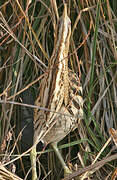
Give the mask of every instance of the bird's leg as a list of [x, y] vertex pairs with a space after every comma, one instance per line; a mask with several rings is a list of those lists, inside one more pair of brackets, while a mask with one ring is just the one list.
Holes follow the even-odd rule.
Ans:
[[57, 143], [55, 142], [53, 143], [51, 143], [51, 145], [60, 162], [64, 170], [64, 175], [70, 174], [73, 172], [71, 171], [70, 170], [65, 163], [60, 152], [57, 147]]
[[37, 176], [36, 165], [36, 154], [37, 156], [36, 148], [36, 144], [32, 149], [30, 153], [31, 164], [32, 168], [32, 180], [37, 180]]

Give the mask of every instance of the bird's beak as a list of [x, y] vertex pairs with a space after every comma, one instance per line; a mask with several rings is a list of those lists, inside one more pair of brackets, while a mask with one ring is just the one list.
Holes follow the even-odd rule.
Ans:
[[65, 20], [67, 16], [67, 4], [65, 2], [64, 6], [63, 17], [64, 21]]

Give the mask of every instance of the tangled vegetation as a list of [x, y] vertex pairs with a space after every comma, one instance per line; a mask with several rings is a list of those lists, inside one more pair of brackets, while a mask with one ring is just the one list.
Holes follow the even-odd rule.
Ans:
[[[70, 175], [69, 179], [78, 176], [82, 179], [90, 178], [88, 179], [109, 179], [114, 180], [117, 175], [116, 169], [117, 163], [117, 144], [116, 140], [117, 134], [117, 49], [117, 1], [113, 0], [67, 0], [68, 8], [68, 13], [71, 20], [72, 32], [70, 43], [69, 56], [69, 67], [80, 77], [83, 88], [84, 104], [84, 118], [79, 127], [74, 132], [69, 134], [63, 141], [58, 144], [69, 167], [75, 172]], [[32, 145], [33, 131], [33, 117], [34, 101], [38, 92], [38, 88], [44, 72], [50, 58], [52, 54], [57, 37], [56, 29], [57, 29], [58, 18], [62, 15], [63, 7], [63, 1], [45, 0], [5, 0], [0, 2], [0, 179], [31, 179], [31, 170], [29, 153]], [[45, 149], [44, 145], [40, 143], [38, 146], [39, 157], [38, 155], [38, 165], [39, 179], [61, 179], [63, 176], [63, 172], [58, 161], [49, 147]]]

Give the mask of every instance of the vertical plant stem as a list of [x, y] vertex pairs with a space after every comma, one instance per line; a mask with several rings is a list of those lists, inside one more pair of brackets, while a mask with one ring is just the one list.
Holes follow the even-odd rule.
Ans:
[[91, 98], [93, 89], [93, 85], [94, 73], [94, 69], [95, 59], [96, 49], [96, 45], [98, 30], [99, 21], [100, 11], [100, 6], [101, 0], [99, 0], [97, 6], [96, 21], [94, 35], [93, 47], [92, 45], [93, 48], [92, 51], [91, 66], [91, 71], [89, 85], [88, 101], [87, 105], [88, 109], [88, 119], [90, 117], [91, 107]]

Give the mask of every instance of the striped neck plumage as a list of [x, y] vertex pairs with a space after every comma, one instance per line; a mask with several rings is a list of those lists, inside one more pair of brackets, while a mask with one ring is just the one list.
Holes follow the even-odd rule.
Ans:
[[68, 95], [69, 88], [68, 71], [68, 56], [69, 46], [71, 31], [71, 23], [70, 19], [67, 14], [67, 4], [64, 4], [64, 9], [63, 14], [59, 21], [58, 34], [58, 39], [55, 49], [55, 55], [53, 61], [52, 59], [53, 65], [54, 67], [58, 68], [58, 74], [63, 73], [63, 77], [61, 78], [63, 78], [64, 90], [64, 102], [66, 107], [68, 105], [69, 97], [68, 98], [69, 94]]

